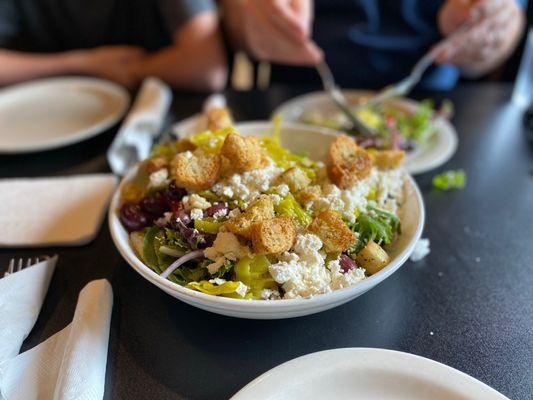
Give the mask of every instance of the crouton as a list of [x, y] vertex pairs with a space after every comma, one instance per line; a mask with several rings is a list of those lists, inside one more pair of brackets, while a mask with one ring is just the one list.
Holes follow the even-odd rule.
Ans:
[[292, 192], [296, 192], [303, 189], [308, 186], [311, 182], [311, 180], [306, 173], [302, 169], [297, 167], [293, 167], [285, 171], [280, 177], [283, 182], [287, 184]]
[[261, 195], [249, 205], [246, 211], [227, 221], [225, 225], [228, 230], [247, 239], [251, 239], [251, 229], [254, 224], [274, 217], [274, 206], [271, 198], [267, 195]]
[[196, 149], [193, 154], [189, 151], [177, 154], [172, 161], [172, 166], [174, 173], [176, 185], [193, 191], [200, 191], [210, 188], [219, 178], [221, 163], [220, 155], [212, 153], [207, 153], [200, 149]]
[[360, 266], [366, 269], [370, 274], [374, 274], [378, 272], [388, 264], [390, 260], [390, 258], [383, 248], [373, 241], [369, 241], [365, 247], [358, 252], [356, 256], [356, 260]]
[[221, 149], [221, 154], [229, 160], [233, 169], [238, 172], [248, 171], [266, 166], [267, 162], [266, 154], [263, 148], [262, 149], [256, 137], [244, 137], [234, 133], [230, 133], [226, 138]]
[[167, 167], [168, 165], [168, 161], [166, 157], [162, 155], [161, 155], [149, 159], [144, 162], [144, 166], [147, 173], [150, 174], [156, 171]]
[[356, 240], [356, 236], [354, 232], [352, 232], [337, 213], [328, 208], [320, 212], [310, 226], [309, 230], [319, 236], [323, 243], [325, 251], [329, 253], [342, 252], [350, 248]]
[[296, 198], [299, 203], [303, 205], [308, 204], [306, 203], [312, 202], [319, 199], [322, 195], [322, 191], [320, 186], [316, 185], [312, 185], [314, 186], [308, 186], [305, 188], [301, 190], [296, 193]]
[[232, 126], [232, 120], [228, 108], [213, 108], [207, 112], [207, 126], [208, 130], [213, 131], [226, 127]]
[[381, 170], [391, 169], [399, 167], [403, 161], [405, 152], [402, 150], [384, 150], [382, 151], [377, 151], [369, 153], [373, 163], [375, 165]]
[[332, 142], [329, 149], [328, 160], [328, 175], [332, 182], [336, 184], [339, 188], [344, 189], [351, 187], [359, 180], [363, 179], [369, 175], [372, 165], [371, 159], [367, 151], [357, 146], [354, 140], [345, 135], [341, 135]]
[[291, 217], [283, 216], [262, 221], [253, 225], [251, 231], [251, 236], [254, 252], [257, 254], [278, 254], [290, 250], [294, 243], [296, 236], [296, 230]]
[[177, 141], [177, 142], [176, 146], [178, 153], [183, 152], [189, 151], [193, 151], [196, 149], [196, 145], [194, 143], [193, 144], [189, 138], [182, 138]]

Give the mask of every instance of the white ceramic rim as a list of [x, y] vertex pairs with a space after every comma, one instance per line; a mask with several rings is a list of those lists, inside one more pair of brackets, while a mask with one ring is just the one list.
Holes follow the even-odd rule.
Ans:
[[[136, 174], [137, 166], [126, 174], [113, 195], [108, 214], [108, 221], [112, 238], [115, 245], [124, 259], [139, 273], [146, 279], [160, 287], [172, 292], [177, 292], [185, 297], [208, 304], [212, 307], [223, 306], [238, 306], [248, 312], [255, 310], [265, 310], [275, 305], [279, 312], [288, 311], [303, 305], [309, 306], [322, 304], [326, 296], [331, 303], [349, 298], [348, 292], [355, 291], [363, 293], [373, 287], [396, 271], [408, 258], [422, 233], [425, 221], [425, 209], [423, 199], [417, 184], [411, 176], [406, 177], [418, 203], [419, 215], [418, 224], [411, 240], [404, 250], [395, 257], [392, 262], [376, 274], [370, 276], [354, 285], [327, 293], [314, 296], [310, 298], [294, 299], [284, 299], [268, 301], [260, 300], [238, 299], [210, 295], [184, 287], [160, 276], [142, 262], [136, 255], [129, 241], [129, 236], [125, 235], [125, 241], [120, 237], [119, 232], [124, 230], [118, 217], [117, 211], [119, 207], [122, 186]], [[284, 127], [319, 131], [324, 134], [338, 136], [337, 132], [324, 128], [315, 129], [306, 124], [288, 123], [281, 123]], [[239, 126], [270, 123], [270, 121], [254, 121], [234, 125], [238, 131]]]
[[130, 95], [126, 89], [118, 84], [107, 80], [98, 78], [81, 76], [71, 76], [67, 77], [58, 77], [35, 80], [17, 84], [0, 89], [0, 97], [9, 96], [19, 91], [31, 89], [32, 86], [55, 84], [63, 85], [66, 84], [77, 84], [94, 86], [106, 91], [117, 99], [121, 104], [118, 111], [108, 116], [102, 121], [89, 127], [74, 132], [66, 136], [58, 138], [45, 144], [26, 145], [15, 148], [3, 148], [0, 143], [0, 154], [23, 154], [55, 149], [63, 147], [89, 139], [105, 131], [117, 123], [124, 115], [129, 107], [131, 100]]
[[[453, 125], [447, 120], [443, 118], [436, 118], [435, 123], [437, 129], [435, 133], [443, 149], [435, 150], [432, 159], [427, 159], [422, 162], [416, 160], [416, 153], [410, 158], [408, 153], [406, 156], [407, 166], [405, 166], [409, 173], [414, 175], [424, 173], [439, 167], [449, 161], [456, 151], [458, 146], [458, 135]], [[272, 117], [279, 114], [285, 115], [293, 113], [288, 110], [302, 108], [302, 104], [315, 99], [320, 99], [325, 98], [329, 95], [322, 91], [315, 91], [297, 96], [286, 101], [281, 104], [272, 112]], [[370, 97], [377, 92], [367, 90], [351, 89], [343, 89], [342, 92], [348, 97], [352, 96], [357, 97], [361, 96]], [[395, 101], [399, 104], [402, 104], [408, 108], [416, 108], [420, 103], [410, 98], [402, 98]], [[296, 122], [291, 119], [287, 119], [287, 122]], [[315, 126], [311, 124], [303, 124], [306, 125]]]
[[315, 368], [327, 361], [329, 365], [342, 359], [344, 363], [348, 358], [353, 364], [362, 363], [378, 359], [382, 362], [383, 358], [388, 358], [387, 367], [394, 369], [401, 369], [407, 365], [410, 372], [414, 372], [421, 379], [428, 376], [435, 377], [441, 382], [450, 382], [444, 387], [462, 389], [463, 392], [469, 391], [486, 400], [509, 400], [509, 399], [484, 383], [452, 367], [424, 357], [408, 353], [392, 350], [376, 348], [339, 348], [312, 353], [301, 356], [281, 364], [260, 375], [236, 393], [230, 400], [243, 400], [264, 398], [258, 391], [263, 384], [268, 384], [268, 380], [275, 380], [277, 385], [287, 383], [296, 378], [293, 376], [302, 373], [307, 369]]

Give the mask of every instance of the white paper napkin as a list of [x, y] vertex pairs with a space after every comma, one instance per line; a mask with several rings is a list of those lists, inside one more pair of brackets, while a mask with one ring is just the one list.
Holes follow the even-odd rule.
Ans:
[[0, 363], [14, 357], [19, 354], [21, 345], [32, 329], [38, 316], [57, 262], [57, 256], [51, 258], [0, 279]]
[[97, 280], [88, 284], [80, 293], [73, 320], [68, 326], [38, 346], [0, 364], [0, 391], [6, 400], [101, 400], [104, 394], [109, 332], [113, 299], [112, 288], [107, 280]]
[[148, 157], [152, 142], [154, 138], [161, 130], [172, 100], [172, 93], [168, 85], [156, 78], [151, 77], [144, 80], [137, 96], [134, 104], [119, 130], [107, 154], [108, 160], [112, 171], [118, 175], [124, 175], [127, 171], [136, 162]]
[[0, 247], [68, 245], [81, 245], [90, 242], [95, 236], [102, 222], [111, 195], [117, 184], [117, 178], [110, 174], [97, 174], [55, 178], [17, 179], [10, 179], [0, 180]]

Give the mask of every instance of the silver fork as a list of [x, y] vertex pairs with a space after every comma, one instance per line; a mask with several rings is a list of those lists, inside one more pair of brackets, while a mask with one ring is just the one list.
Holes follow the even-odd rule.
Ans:
[[10, 260], [7, 271], [3, 275], [6, 276], [20, 271], [25, 268], [29, 267], [39, 262], [41, 258], [45, 259], [49, 257], [45, 256], [42, 256], [44, 257], [36, 257], [32, 258], [30, 257], [26, 259], [20, 258], [17, 261], [13, 258]]
[[366, 101], [358, 105], [356, 109], [361, 107], [372, 106], [383, 102], [391, 98], [403, 96], [411, 91], [421, 79], [424, 73], [435, 61], [440, 50], [455, 40], [464, 33], [472, 26], [468, 23], [464, 23], [447, 37], [439, 42], [430, 50], [416, 63], [407, 77], [394, 84], [388, 86]]
[[342, 92], [336, 84], [332, 73], [327, 63], [323, 60], [316, 65], [316, 69], [322, 81], [323, 87], [337, 106], [349, 120], [352, 126], [350, 129], [367, 136], [371, 136], [376, 134], [375, 130], [369, 127], [360, 120], [354, 113]]

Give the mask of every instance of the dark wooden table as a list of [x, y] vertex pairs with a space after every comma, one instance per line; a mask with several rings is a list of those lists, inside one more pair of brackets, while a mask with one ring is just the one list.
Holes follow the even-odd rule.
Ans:
[[[521, 113], [508, 103], [511, 87], [476, 84], [457, 88], [452, 92], [435, 98], [449, 97], [456, 105], [455, 125], [460, 135], [460, 146], [454, 158], [441, 169], [464, 168], [468, 175], [468, 186], [462, 191], [442, 193], [431, 189], [432, 173], [418, 176], [417, 180], [423, 192], [427, 209], [425, 236], [431, 239], [431, 254], [419, 264], [408, 262], [397, 272], [377, 287], [346, 305], [316, 315], [288, 320], [268, 321], [239, 320], [208, 313], [183, 304], [144, 280], [122, 260], [112, 243], [106, 224], [94, 242], [84, 247], [29, 250], [0, 250], [0, 265], [7, 265], [9, 257], [58, 253], [59, 262], [40, 316], [23, 349], [28, 349], [57, 332], [71, 321], [78, 293], [85, 284], [94, 279], [107, 277], [113, 285], [115, 303], [112, 317], [105, 399], [226, 399], [258, 375], [283, 362], [308, 353], [342, 347], [375, 347], [405, 351], [430, 358], [458, 369], [488, 384], [512, 399], [532, 399], [533, 393], [533, 155], [522, 129]], [[114, 130], [89, 141], [63, 149], [32, 155], [0, 157], [0, 177], [66, 175], [109, 171], [104, 153], [113, 138]], [[282, 101], [306, 89], [277, 87], [265, 92], [228, 93], [229, 103], [238, 119], [264, 119]], [[176, 117], [181, 118], [199, 110], [204, 96], [176, 93], [173, 109]]]

